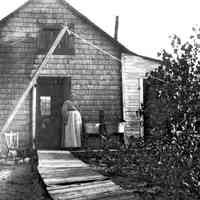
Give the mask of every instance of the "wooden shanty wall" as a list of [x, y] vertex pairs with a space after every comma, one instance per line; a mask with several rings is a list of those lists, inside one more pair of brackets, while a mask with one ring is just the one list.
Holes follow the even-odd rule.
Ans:
[[143, 121], [142, 117], [136, 115], [136, 112], [141, 108], [141, 104], [143, 104], [143, 80], [145, 77], [146, 73], [152, 70], [158, 66], [158, 62], [153, 60], [154, 59], [150, 59], [135, 55], [122, 54], [122, 63], [123, 61], [122, 69], [122, 73], [123, 95], [123, 112], [124, 120], [126, 121], [125, 134], [125, 138], [126, 142], [128, 142], [128, 138], [132, 136], [137, 137], [143, 136]]
[[[97, 28], [77, 13], [67, 4], [62, 0], [30, 0], [28, 3], [4, 19], [0, 23], [0, 117], [0, 127], [1, 129], [30, 80], [35, 71], [41, 63], [45, 54], [38, 51], [38, 42], [40, 30], [43, 26], [50, 25], [74, 24], [74, 31], [82, 37], [104, 49], [114, 56], [120, 58], [121, 54], [121, 50], [119, 46], [111, 40]], [[52, 55], [47, 65], [42, 72], [41, 76], [66, 77], [71, 77], [72, 83], [72, 92], [75, 101], [80, 107], [84, 120], [94, 122], [98, 121], [99, 114], [99, 110], [105, 110], [105, 120], [111, 124], [121, 119], [122, 115], [122, 111], [121, 107], [122, 103], [121, 78], [121, 64], [78, 39], [75, 37], [74, 47], [75, 51], [74, 55]], [[15, 118], [8, 131], [19, 132], [20, 145], [25, 146], [29, 144], [31, 140], [31, 107], [32, 101], [30, 95], [26, 100]], [[111, 126], [110, 129], [114, 130]]]

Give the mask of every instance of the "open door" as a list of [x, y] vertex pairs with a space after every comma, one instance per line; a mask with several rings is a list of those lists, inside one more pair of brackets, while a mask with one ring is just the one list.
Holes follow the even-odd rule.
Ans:
[[64, 100], [64, 98], [70, 94], [70, 87], [68, 78], [46, 77], [42, 77], [38, 79], [37, 90], [37, 105], [36, 140], [36, 147], [40, 149], [60, 149], [61, 147], [61, 140], [63, 128], [63, 125], [61, 112], [61, 108], [63, 104]]

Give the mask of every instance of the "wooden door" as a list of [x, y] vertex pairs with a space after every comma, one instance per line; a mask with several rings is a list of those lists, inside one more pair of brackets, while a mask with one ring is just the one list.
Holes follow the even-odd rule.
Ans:
[[141, 110], [143, 102], [143, 78], [145, 73], [143, 68], [139, 68], [134, 66], [132, 59], [132, 57], [123, 56], [122, 59], [123, 63], [122, 68], [122, 82], [123, 104], [123, 118], [126, 122], [125, 131], [125, 142], [128, 146], [129, 141], [128, 137], [143, 137], [143, 117], [141, 114]]
[[38, 79], [37, 100], [37, 123], [36, 144], [37, 148], [42, 149], [57, 149], [61, 148], [61, 139], [63, 127], [63, 125], [61, 113], [61, 108], [64, 101], [64, 97], [66, 97], [66, 83], [65, 78], [55, 78], [43, 77]]

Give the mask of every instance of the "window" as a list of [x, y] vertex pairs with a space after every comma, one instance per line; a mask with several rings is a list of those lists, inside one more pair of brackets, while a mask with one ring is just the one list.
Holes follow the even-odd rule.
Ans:
[[40, 99], [40, 106], [41, 116], [50, 116], [51, 114], [51, 97], [49, 96], [41, 96]]
[[[38, 41], [38, 45], [39, 53], [44, 54], [48, 53], [47, 52], [50, 48], [55, 40], [61, 29], [61, 28], [56, 25], [50, 25], [52, 26], [44, 27], [41, 29]], [[70, 35], [66, 32], [61, 41], [54, 52], [54, 54], [61, 55], [73, 55], [74, 53], [74, 37], [72, 34]], [[70, 23], [69, 28], [73, 31], [74, 29], [74, 25]]]

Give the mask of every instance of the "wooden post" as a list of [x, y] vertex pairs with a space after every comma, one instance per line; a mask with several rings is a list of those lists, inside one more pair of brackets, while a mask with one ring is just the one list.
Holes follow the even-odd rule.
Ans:
[[32, 147], [35, 151], [36, 147], [36, 109], [37, 101], [36, 97], [37, 99], [36, 94], [37, 96], [36, 89], [37, 89], [35, 84], [32, 90]]
[[115, 30], [114, 39], [117, 40], [118, 40], [118, 36], [119, 22], [119, 16], [116, 16], [115, 26]]
[[99, 113], [99, 122], [100, 124], [99, 129], [100, 135], [104, 135], [106, 131], [105, 122], [104, 110], [100, 110]]
[[[139, 108], [142, 112], [143, 108], [144, 100], [143, 94], [144, 90], [143, 85], [143, 78], [140, 78], [138, 79], [139, 83]], [[144, 117], [142, 113], [141, 112], [140, 121], [140, 136], [143, 137], [144, 137]]]
[[99, 113], [99, 124], [100, 122], [99, 128], [100, 140], [100, 144], [102, 147], [106, 144], [104, 143], [108, 136], [107, 133], [105, 122], [105, 115], [104, 110], [100, 110]]
[[[13, 120], [19, 109], [32, 88], [37, 80], [43, 68], [47, 63], [50, 57], [53, 53], [63, 37], [66, 32], [67, 31], [69, 30], [67, 26], [65, 26], [60, 32], [51, 47], [47, 54], [42, 63], [38, 69], [35, 73], [32, 79], [24, 92], [20, 98], [14, 109], [4, 125], [0, 133], [0, 137], [1, 135], [4, 139], [5, 137], [3, 136]], [[0, 153], [1, 151], [1, 146], [0, 148]]]
[[126, 93], [125, 80], [126, 82], [125, 74], [125, 70], [126, 72], [125, 67], [125, 57], [122, 57], [121, 72], [122, 84], [121, 89], [122, 87], [122, 120], [126, 120], [125, 110], [126, 106]]

